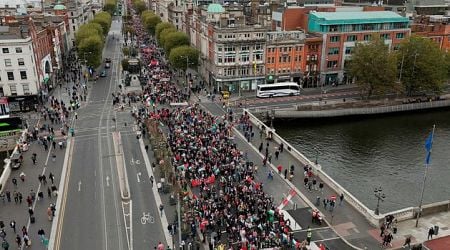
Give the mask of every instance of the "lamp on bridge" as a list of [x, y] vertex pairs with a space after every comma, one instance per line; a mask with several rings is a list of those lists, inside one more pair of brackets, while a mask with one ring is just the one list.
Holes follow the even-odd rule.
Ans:
[[374, 189], [374, 194], [377, 199], [377, 205], [375, 211], [375, 215], [379, 215], [379, 209], [380, 201], [385, 201], [383, 200], [387, 197], [386, 196], [383, 192], [381, 186], [379, 187]]

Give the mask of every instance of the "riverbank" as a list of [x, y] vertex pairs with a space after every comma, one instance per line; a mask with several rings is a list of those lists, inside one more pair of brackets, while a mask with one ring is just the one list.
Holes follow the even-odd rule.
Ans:
[[[364, 116], [379, 115], [404, 112], [413, 112], [434, 109], [445, 109], [450, 108], [450, 95], [445, 95], [434, 99], [422, 97], [423, 98], [409, 98], [363, 101], [356, 99], [321, 100], [317, 102], [308, 103], [296, 105], [292, 108], [274, 109], [271, 111], [270, 116], [276, 119], [284, 119], [288, 118], [301, 119], [306, 119], [329, 118], [355, 116]], [[263, 113], [258, 109], [255, 113], [259, 113], [259, 117]], [[267, 110], [264, 114], [267, 115]]]

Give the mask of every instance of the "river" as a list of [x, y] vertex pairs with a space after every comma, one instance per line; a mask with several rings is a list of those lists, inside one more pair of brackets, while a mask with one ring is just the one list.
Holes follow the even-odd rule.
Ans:
[[314, 161], [317, 153], [319, 164], [323, 167], [324, 171], [371, 209], [375, 209], [377, 200], [373, 193], [374, 188], [381, 186], [386, 196], [385, 201], [380, 204], [380, 212], [382, 213], [412, 206], [417, 206], [419, 202], [425, 168], [424, 165], [426, 152], [424, 146], [425, 141], [432, 129], [433, 124], [436, 124], [431, 161], [429, 168], [424, 198], [424, 204], [450, 199], [450, 111], [434, 111], [425, 113], [407, 114], [365, 118], [348, 118], [336, 120], [294, 120], [275, 123], [276, 131], [284, 138], [312, 161]]

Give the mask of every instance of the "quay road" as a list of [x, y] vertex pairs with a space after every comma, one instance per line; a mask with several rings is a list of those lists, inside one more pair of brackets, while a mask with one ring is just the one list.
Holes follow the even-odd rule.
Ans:
[[[75, 250], [82, 249], [114, 250], [137, 249], [151, 249], [160, 242], [166, 245], [166, 241], [159, 214], [148, 175], [145, 169], [143, 154], [132, 125], [133, 122], [129, 112], [122, 112], [118, 114], [112, 105], [112, 93], [119, 90], [118, 85], [121, 81], [120, 70], [121, 41], [115, 40], [121, 32], [121, 19], [114, 19], [107, 37], [103, 58], [108, 57], [112, 59], [111, 67], [107, 72], [107, 77], [100, 78], [93, 84], [88, 103], [77, 111], [78, 118], [75, 122], [75, 135], [72, 139], [73, 148], [67, 168], [65, 193], [59, 195], [62, 199], [59, 221], [54, 242], [53, 249]], [[120, 132], [125, 160], [125, 164], [128, 174], [131, 200], [122, 200], [120, 190], [114, 142], [112, 134], [116, 131]], [[141, 223], [143, 213], [152, 217], [146, 217], [145, 223]], [[140, 179], [137, 179], [136, 171], [141, 173]]]
[[231, 96], [230, 102], [231, 106], [236, 106], [237, 103], [241, 102], [245, 106], [250, 109], [279, 108], [277, 109], [291, 108], [298, 104], [305, 103], [317, 102], [322, 99], [323, 101], [332, 100], [336, 99], [337, 100], [345, 98], [348, 99], [357, 98], [361, 97], [357, 87], [353, 85], [343, 85], [336, 87], [331, 87], [323, 90], [319, 89], [304, 89], [299, 96], [278, 97], [274, 98], [256, 98], [254, 91], [248, 93], [244, 96], [239, 97]]

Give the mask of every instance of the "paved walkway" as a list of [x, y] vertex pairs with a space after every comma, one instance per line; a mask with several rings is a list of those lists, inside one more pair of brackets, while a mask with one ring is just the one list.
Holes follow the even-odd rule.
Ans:
[[[17, 246], [16, 239], [17, 234], [23, 237], [22, 231], [22, 227], [27, 228], [28, 234], [32, 244], [28, 249], [44, 249], [45, 247], [38, 237], [38, 230], [43, 229], [45, 233], [45, 238], [49, 239], [52, 223], [47, 212], [50, 204], [56, 204], [57, 196], [47, 192], [52, 186], [52, 182], [49, 177], [51, 172], [54, 177], [54, 186], [58, 189], [65, 153], [65, 148], [60, 148], [57, 142], [64, 141], [59, 129], [63, 124], [51, 124], [49, 119], [45, 120], [41, 117], [40, 113], [34, 112], [20, 114], [26, 120], [31, 130], [36, 126], [41, 128], [44, 123], [54, 128], [55, 132], [56, 149], [49, 145], [48, 151], [44, 150], [44, 146], [36, 141], [31, 142], [28, 151], [22, 153], [23, 157], [23, 162], [21, 168], [16, 170], [12, 170], [9, 180], [7, 182], [3, 192], [5, 195], [4, 199], [0, 199], [0, 219], [5, 225], [6, 239], [12, 249]], [[61, 88], [57, 83], [51, 95], [64, 102], [68, 108], [70, 98], [66, 88], [72, 88], [74, 84], [68, 84], [64, 83]], [[32, 206], [34, 213], [35, 223], [30, 223], [29, 208], [26, 199], [32, 192], [36, 194], [36, 199], [32, 202]], [[15, 202], [14, 197], [15, 192], [22, 194], [23, 198], [22, 202]], [[47, 183], [41, 182], [37, 179], [39, 175], [45, 175]], [[33, 153], [37, 154], [36, 164], [34, 166], [31, 158]], [[12, 220], [16, 222], [15, 231], [9, 226]], [[43, 192], [44, 198], [38, 200], [37, 196], [40, 191]], [[21, 181], [20, 176], [21, 172], [26, 175], [24, 183]], [[11, 195], [11, 201], [8, 201], [6, 194], [8, 191]], [[17, 179], [17, 186], [13, 185], [12, 179]], [[39, 135], [46, 135], [49, 133], [40, 131]], [[44, 106], [50, 106], [49, 102]]]

